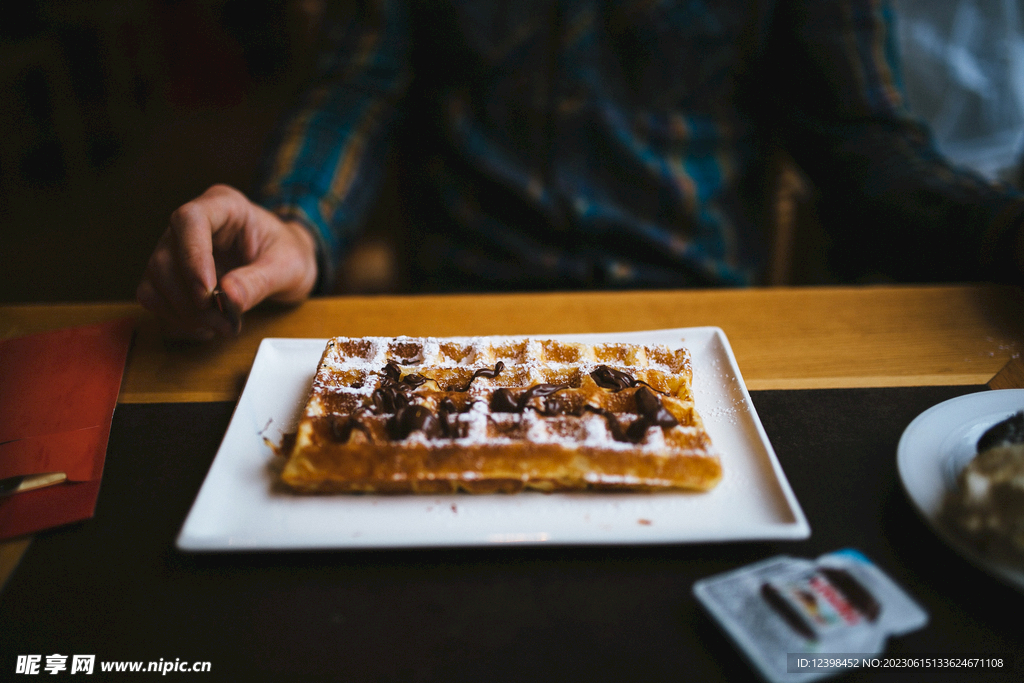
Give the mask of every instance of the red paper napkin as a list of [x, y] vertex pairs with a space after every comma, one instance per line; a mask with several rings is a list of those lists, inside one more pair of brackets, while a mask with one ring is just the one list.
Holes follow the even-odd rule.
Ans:
[[64, 483], [0, 498], [0, 540], [92, 517], [100, 485], [110, 427], [134, 325], [133, 319], [125, 319], [0, 341], [0, 478], [54, 472], [66, 472], [68, 480]]

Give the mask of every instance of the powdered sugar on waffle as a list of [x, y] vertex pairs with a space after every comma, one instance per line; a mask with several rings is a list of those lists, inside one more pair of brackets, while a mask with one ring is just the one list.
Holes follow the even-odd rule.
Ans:
[[[542, 416], [529, 409], [519, 413], [493, 412], [490, 408], [491, 395], [501, 387], [523, 389], [544, 383], [579, 385], [594, 382], [588, 376], [602, 364], [634, 375], [652, 370], [686, 383], [689, 392], [690, 361], [688, 354], [678, 355], [664, 346], [648, 347], [620, 344], [586, 345], [525, 338], [485, 337], [454, 338], [406, 337], [335, 338], [329, 341], [314, 380], [312, 398], [305, 410], [308, 418], [335, 412], [326, 407], [325, 399], [329, 396], [351, 396], [350, 405], [370, 406], [372, 394], [382, 380], [385, 366], [392, 361], [398, 364], [403, 376], [415, 373], [432, 379], [457, 378], [439, 389], [450, 391], [466, 382], [476, 370], [493, 368], [500, 360], [505, 366], [496, 378], [476, 377], [466, 393], [472, 405], [456, 417], [465, 428], [465, 436], [454, 439], [429, 438], [419, 430], [411, 432], [404, 442], [429, 446], [454, 443], [467, 446], [521, 442], [616, 450], [664, 450], [667, 444], [662, 428], [652, 426], [639, 444], [614, 440], [604, 416], [590, 411], [577, 415]], [[681, 425], [672, 429], [695, 435], [702, 429], [695, 414], [696, 425]], [[436, 410], [436, 401], [414, 390], [410, 396]], [[428, 383], [424, 388], [434, 390], [437, 383]]]

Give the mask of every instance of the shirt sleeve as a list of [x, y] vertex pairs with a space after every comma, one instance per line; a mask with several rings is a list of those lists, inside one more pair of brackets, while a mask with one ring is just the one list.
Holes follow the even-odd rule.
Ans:
[[937, 152], [927, 127], [908, 111], [901, 82], [894, 11], [887, 0], [779, 0], [766, 57], [774, 73], [770, 97], [775, 101], [776, 123], [787, 148], [818, 189], [820, 219], [832, 243], [833, 266], [844, 276], [879, 274], [906, 281], [1010, 279], [1015, 271], [1011, 246], [1019, 233], [1024, 203], [1015, 190], [990, 182], [967, 169], [955, 168]]
[[381, 180], [400, 101], [408, 82], [408, 24], [404, 3], [393, 0], [367, 0], [342, 21], [336, 17], [327, 22], [316, 77], [297, 108], [284, 119], [261, 166], [257, 187], [258, 202], [286, 220], [296, 220], [306, 226], [316, 239], [318, 272], [317, 294], [333, 290], [338, 264], [346, 248], [356, 237]]

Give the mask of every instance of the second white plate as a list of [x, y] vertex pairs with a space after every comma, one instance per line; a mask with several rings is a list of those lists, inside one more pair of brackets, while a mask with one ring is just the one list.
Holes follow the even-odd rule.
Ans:
[[624, 342], [689, 348], [693, 362], [696, 405], [722, 458], [724, 475], [720, 484], [708, 493], [611, 494], [595, 493], [546, 494], [529, 492], [513, 495], [382, 496], [368, 495], [304, 496], [287, 492], [274, 485], [273, 451], [266, 441], [279, 442], [283, 434], [294, 430], [326, 339], [265, 339], [260, 346], [246, 384], [217, 455], [178, 537], [178, 548], [190, 551], [477, 546], [510, 543], [543, 544], [646, 544], [807, 538], [811, 530], [782, 470], [755, 411], [724, 333], [718, 328], [706, 327], [610, 334], [535, 336], [593, 343]]
[[947, 400], [921, 413], [905, 430], [898, 445], [897, 464], [900, 478], [909, 498], [925, 520], [948, 545], [981, 568], [1024, 592], [1024, 571], [1009, 564], [995, 561], [977, 552], [949, 532], [938, 520], [946, 493], [956, 491], [956, 476], [974, 457], [978, 440], [990, 427], [1024, 408], [1024, 388], [973, 393]]

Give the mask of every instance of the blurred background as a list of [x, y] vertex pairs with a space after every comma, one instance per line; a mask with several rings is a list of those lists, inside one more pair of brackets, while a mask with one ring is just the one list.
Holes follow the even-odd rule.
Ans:
[[[315, 32], [325, 10], [325, 0], [54, 0], [3, 4], [0, 19], [0, 303], [131, 299], [149, 254], [174, 208], [219, 181], [248, 189], [267, 136], [300, 87], [312, 57]], [[1024, 139], [1024, 40], [1021, 33], [1022, 0], [896, 0], [906, 88], [914, 109], [933, 124], [941, 150], [990, 177], [1018, 184]], [[798, 172], [789, 172], [780, 180], [780, 221], [798, 221], [814, 215], [798, 205], [812, 196]], [[368, 273], [349, 290], [379, 291], [388, 289], [388, 254], [372, 245], [358, 259]], [[792, 267], [786, 262], [775, 281], [786, 282]]]
[[0, 18], [0, 302], [131, 300], [149, 255], [174, 208], [219, 181], [248, 189], [266, 137], [297, 89], [323, 4], [317, 0], [55, 0], [2, 4]]
[[999, 179], [1020, 186], [1020, 162], [1024, 146], [1024, 36], [1021, 23], [1024, 18], [1024, 3], [1019, 0], [894, 0], [897, 9], [899, 38], [903, 59], [904, 84], [911, 107], [930, 123], [939, 149], [958, 164], [969, 166], [991, 179]]

